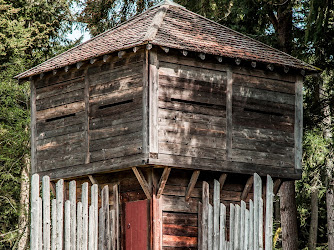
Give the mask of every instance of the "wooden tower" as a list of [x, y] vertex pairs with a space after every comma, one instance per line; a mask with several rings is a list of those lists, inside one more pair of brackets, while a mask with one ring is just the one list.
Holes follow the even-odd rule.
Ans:
[[[277, 188], [281, 180], [301, 178], [302, 138], [302, 91], [303, 75], [317, 71], [317, 69], [291, 56], [200, 16], [170, 1], [165, 1], [134, 17], [128, 21], [17, 76], [19, 80], [31, 80], [31, 155], [32, 173], [49, 176], [54, 181], [58, 179], [75, 180], [79, 183], [89, 180], [100, 186], [118, 184], [119, 197], [110, 196], [110, 200], [119, 199], [120, 232], [118, 238], [122, 249], [132, 249], [134, 243], [140, 249], [197, 248], [198, 212], [198, 202], [201, 198], [202, 180], [212, 184], [214, 179], [219, 179], [221, 191], [220, 201], [226, 204], [249, 200], [252, 196], [251, 189], [254, 171], [261, 176], [272, 175]], [[131, 223], [133, 229], [142, 232], [130, 238], [126, 235]]]

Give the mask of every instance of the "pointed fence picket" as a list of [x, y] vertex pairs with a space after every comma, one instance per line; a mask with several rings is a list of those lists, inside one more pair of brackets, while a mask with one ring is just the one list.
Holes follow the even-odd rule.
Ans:
[[44, 176], [42, 180], [42, 191], [40, 195], [40, 179], [38, 174], [33, 174], [31, 182], [31, 239], [30, 243], [31, 249], [55, 250], [66, 249], [76, 250], [119, 249], [119, 244], [116, 240], [119, 238], [118, 225], [114, 223], [119, 223], [118, 212], [118, 186], [114, 184], [113, 189], [114, 208], [110, 210], [109, 205], [109, 186], [106, 185], [102, 190], [102, 202], [100, 212], [98, 203], [99, 189], [97, 184], [91, 185], [91, 197], [89, 205], [89, 186], [87, 182], [82, 184], [81, 201], [77, 202], [76, 192], [77, 186], [75, 180], [69, 183], [69, 191], [68, 200], [65, 200], [65, 184], [63, 179], [59, 180], [56, 184], [56, 199], [51, 200], [50, 191], [50, 177]]
[[259, 249], [272, 250], [273, 212], [273, 182], [271, 177], [267, 174], [266, 191], [265, 221], [263, 218], [263, 213], [264, 209], [262, 195], [262, 181], [260, 176], [255, 173], [253, 186], [254, 190], [254, 199], [249, 201], [248, 208], [245, 201], [241, 201], [240, 205], [236, 204], [230, 203], [229, 216], [229, 240], [227, 240], [226, 223], [226, 206], [220, 202], [220, 193], [219, 182], [215, 180], [213, 190], [213, 206], [209, 202], [209, 184], [203, 181], [202, 196], [202, 204], [199, 206], [201, 218], [201, 224], [199, 232], [199, 241], [202, 247], [199, 249], [218, 250], [255, 250]]

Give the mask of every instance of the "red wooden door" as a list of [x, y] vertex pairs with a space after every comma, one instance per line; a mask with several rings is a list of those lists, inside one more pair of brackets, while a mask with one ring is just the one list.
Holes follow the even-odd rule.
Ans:
[[148, 245], [149, 241], [148, 235], [148, 200], [142, 200], [141, 201], [129, 202], [125, 204], [125, 232], [126, 250], [144, 250], [148, 249]]

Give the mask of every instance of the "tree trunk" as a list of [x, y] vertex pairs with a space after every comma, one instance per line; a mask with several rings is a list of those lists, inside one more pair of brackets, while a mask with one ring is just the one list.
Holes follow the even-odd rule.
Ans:
[[311, 219], [309, 235], [309, 239], [308, 244], [309, 250], [316, 250], [317, 237], [318, 221], [318, 188], [315, 188], [311, 193]]
[[29, 210], [30, 188], [30, 184], [29, 180], [30, 172], [30, 163], [29, 156], [24, 157], [24, 167], [22, 168], [21, 177], [21, 182], [20, 203], [20, 207], [19, 228], [20, 228], [19, 233], [19, 237], [18, 249], [22, 250], [27, 249], [28, 249], [29, 243]]
[[327, 189], [326, 193], [326, 197], [327, 215], [327, 223], [328, 241], [328, 249], [334, 249], [334, 206], [334, 193], [333, 189], [334, 181], [332, 181]]
[[280, 205], [281, 218], [282, 236], [282, 244], [283, 250], [298, 250], [298, 243], [297, 220], [297, 216], [295, 196], [295, 185], [294, 181], [286, 181], [282, 183], [280, 190], [280, 198], [281, 196]]

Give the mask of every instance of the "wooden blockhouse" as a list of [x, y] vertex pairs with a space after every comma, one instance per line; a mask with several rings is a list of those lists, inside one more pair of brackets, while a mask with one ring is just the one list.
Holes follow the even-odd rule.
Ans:
[[[53, 181], [61, 178], [83, 182], [88, 180], [100, 186], [118, 184], [120, 205], [119, 211], [120, 225], [119, 243], [122, 250], [140, 243], [140, 249], [197, 249], [198, 221], [198, 202], [201, 197], [201, 187], [204, 180], [212, 184], [214, 179], [219, 179], [221, 186], [221, 202], [226, 204], [249, 200], [252, 196], [250, 189], [254, 171], [263, 177], [269, 174], [274, 178], [277, 190], [280, 180], [301, 178], [302, 138], [302, 91], [303, 75], [313, 72], [317, 69], [291, 56], [200, 16], [170, 1], [165, 1], [134, 17], [128, 21], [17, 76], [19, 80], [31, 80], [31, 156], [32, 172], [50, 176]], [[136, 221], [134, 228], [144, 231], [131, 240], [126, 237], [127, 221]]]

